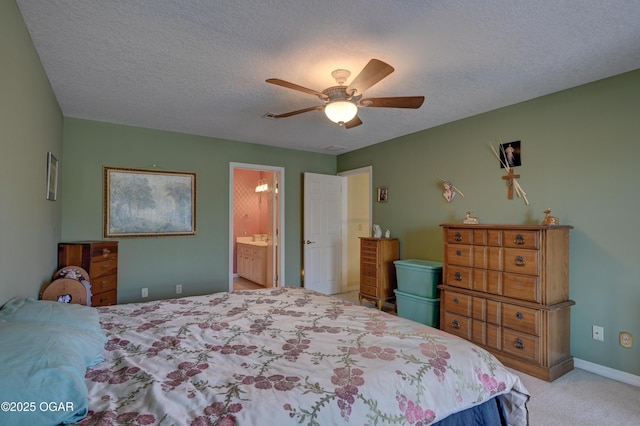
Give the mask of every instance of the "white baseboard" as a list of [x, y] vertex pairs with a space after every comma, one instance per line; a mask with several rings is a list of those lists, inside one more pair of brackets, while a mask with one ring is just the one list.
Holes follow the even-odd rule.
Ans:
[[604, 377], [635, 386], [640, 387], [640, 376], [614, 369], [577, 358], [574, 358], [574, 367], [579, 368]]

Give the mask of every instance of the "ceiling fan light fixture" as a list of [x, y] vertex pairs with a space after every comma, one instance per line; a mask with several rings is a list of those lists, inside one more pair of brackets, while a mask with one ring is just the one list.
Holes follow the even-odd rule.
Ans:
[[358, 111], [358, 108], [354, 102], [346, 100], [336, 100], [328, 103], [325, 107], [324, 111], [327, 117], [328, 118], [335, 123], [339, 124], [343, 124], [348, 122], [352, 120], [356, 115]]

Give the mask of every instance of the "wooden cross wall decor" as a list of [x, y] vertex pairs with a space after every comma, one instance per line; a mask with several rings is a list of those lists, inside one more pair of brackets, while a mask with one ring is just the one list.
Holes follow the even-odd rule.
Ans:
[[513, 193], [514, 179], [519, 178], [520, 178], [520, 174], [514, 174], [513, 169], [514, 168], [509, 168], [509, 171], [507, 175], [503, 176], [502, 175], [502, 179], [508, 180], [508, 199], [513, 199]]

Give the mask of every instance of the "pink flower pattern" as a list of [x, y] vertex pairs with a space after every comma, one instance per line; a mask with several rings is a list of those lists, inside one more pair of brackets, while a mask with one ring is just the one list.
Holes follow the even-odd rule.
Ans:
[[[442, 419], [442, 406], [428, 406], [428, 392], [444, 392], [439, 388], [451, 377], [456, 384], [452, 392], [453, 404], [459, 405], [466, 400], [480, 401], [505, 392], [508, 387], [485, 352], [470, 351], [468, 362], [476, 366], [469, 375], [453, 364], [451, 342], [444, 332], [421, 330], [417, 327], [399, 328], [393, 317], [372, 309], [359, 317], [353, 317], [352, 304], [334, 300], [318, 309], [318, 294], [298, 289], [281, 289], [246, 291], [213, 295], [206, 300], [185, 298], [129, 307], [125, 305], [99, 308], [102, 324], [109, 337], [105, 347], [105, 363], [88, 369], [86, 377], [90, 383], [117, 385], [129, 390], [129, 396], [104, 391], [80, 425], [144, 425], [179, 422], [194, 425], [233, 425], [241, 423], [254, 404], [268, 404], [274, 393], [285, 397], [277, 406], [294, 423], [316, 424], [326, 412], [335, 413], [334, 422], [346, 422], [368, 409], [369, 424], [403, 424], [424, 426]], [[187, 418], [163, 420], [172, 414], [167, 411], [146, 412], [137, 401], [150, 389], [165, 393], [167, 401], [193, 401], [205, 399], [208, 404], [190, 412]], [[377, 380], [372, 378], [375, 370], [398, 374], [405, 386], [400, 390], [389, 388], [390, 399], [370, 397], [366, 385]], [[162, 376], [149, 373], [126, 363], [129, 358], [161, 363], [171, 366]], [[319, 378], [313, 370], [329, 364], [331, 373]], [[399, 346], [382, 343], [387, 336], [396, 336]], [[325, 347], [329, 335], [341, 342], [331, 347]], [[231, 378], [219, 381], [226, 369], [232, 374]], [[260, 306], [254, 315], [251, 306]], [[267, 425], [273, 419], [263, 419]], [[179, 318], [177, 327], [172, 321]], [[268, 346], [267, 341], [278, 342]]]
[[396, 397], [399, 407], [404, 413], [408, 424], [419, 426], [423, 426], [432, 423], [435, 419], [435, 412], [430, 409], [425, 409], [416, 404], [414, 401], [408, 400], [405, 395], [400, 395]]

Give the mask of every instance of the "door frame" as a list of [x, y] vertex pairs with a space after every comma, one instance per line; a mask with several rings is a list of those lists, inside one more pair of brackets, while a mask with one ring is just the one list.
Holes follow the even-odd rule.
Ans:
[[229, 236], [228, 240], [229, 246], [229, 262], [228, 285], [229, 291], [233, 290], [234, 231], [234, 173], [236, 169], [240, 169], [273, 172], [278, 174], [278, 195], [277, 199], [278, 219], [278, 234], [276, 250], [277, 268], [277, 279], [273, 287], [285, 287], [285, 276], [284, 272], [285, 262], [284, 255], [285, 251], [285, 247], [284, 243], [285, 239], [285, 187], [284, 183], [285, 179], [285, 171], [284, 167], [273, 166], [245, 163], [229, 162], [229, 169]]

